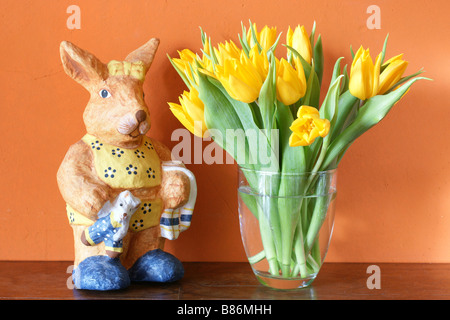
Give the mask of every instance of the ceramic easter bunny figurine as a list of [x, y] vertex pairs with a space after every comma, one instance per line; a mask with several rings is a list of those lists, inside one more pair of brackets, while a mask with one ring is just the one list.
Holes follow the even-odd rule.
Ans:
[[[87, 133], [81, 140], [70, 147], [57, 173], [58, 186], [67, 206], [67, 214], [74, 233], [75, 251], [75, 287], [79, 289], [104, 290], [121, 289], [129, 285], [131, 281], [149, 281], [166, 282], [179, 280], [185, 272], [180, 261], [172, 255], [163, 251], [164, 238], [174, 239], [189, 226], [196, 198], [195, 177], [179, 162], [171, 161], [171, 151], [161, 143], [146, 136], [150, 126], [149, 112], [144, 100], [143, 83], [154, 57], [159, 43], [158, 39], [153, 38], [141, 47], [129, 54], [124, 61], [113, 61], [105, 64], [91, 54], [66, 41], [60, 44], [61, 59], [66, 73], [90, 92], [90, 98], [83, 115]], [[90, 245], [86, 238], [86, 229], [95, 224], [102, 214], [101, 209], [126, 189], [141, 202], [129, 222], [129, 229], [122, 241], [123, 251], [119, 258], [104, 242], [97, 245]]]

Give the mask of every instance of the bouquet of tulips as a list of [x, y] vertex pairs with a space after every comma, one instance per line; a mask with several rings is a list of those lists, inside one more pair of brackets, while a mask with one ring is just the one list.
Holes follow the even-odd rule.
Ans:
[[[329, 85], [323, 84], [323, 52], [321, 35], [315, 36], [315, 23], [309, 36], [303, 26], [289, 28], [285, 38], [286, 56], [280, 59], [275, 56], [281, 37], [276, 28], [264, 27], [260, 32], [251, 21], [249, 27], [242, 26], [242, 32], [239, 36], [240, 46], [230, 40], [213, 47], [209, 37], [201, 30], [203, 48], [199, 54], [187, 49], [179, 51], [179, 58], [168, 58], [188, 88], [180, 97], [179, 104], [169, 103], [170, 109], [183, 125], [195, 135], [201, 137], [211, 136], [217, 144], [229, 153], [240, 167], [253, 170], [245, 171], [248, 183], [254, 193], [275, 196], [268, 213], [250, 197], [244, 200], [261, 225], [261, 234], [264, 250], [261, 254], [249, 258], [250, 264], [266, 258], [272, 275], [290, 276], [298, 274], [304, 277], [318, 269], [321, 261], [313, 256], [313, 245], [330, 201], [303, 202], [297, 209], [287, 201], [281, 202], [280, 197], [293, 194], [304, 194], [322, 187], [315, 177], [316, 173], [337, 168], [345, 152], [358, 137], [382, 120], [396, 103], [404, 96], [415, 81], [427, 78], [417, 77], [422, 71], [404, 77], [408, 63], [401, 54], [385, 60], [387, 38], [380, 54], [373, 61], [369, 51], [361, 46], [356, 54], [351, 50], [353, 61], [350, 67], [341, 67], [341, 57], [336, 61]], [[280, 173], [282, 178], [275, 183], [264, 183], [255, 175], [255, 171]], [[282, 176], [305, 173], [309, 178], [295, 186]], [[235, 144], [227, 133], [229, 129], [244, 133], [242, 143]], [[278, 222], [269, 227], [263, 227], [263, 218]], [[245, 132], [258, 132], [259, 138], [252, 140]], [[320, 102], [322, 85], [327, 89], [324, 99]]]

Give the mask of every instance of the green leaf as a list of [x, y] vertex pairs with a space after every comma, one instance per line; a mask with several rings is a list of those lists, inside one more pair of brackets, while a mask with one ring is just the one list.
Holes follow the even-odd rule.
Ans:
[[305, 160], [304, 147], [291, 147], [289, 144], [289, 138], [292, 132], [289, 128], [294, 120], [291, 112], [288, 106], [287, 107], [279, 101], [276, 110], [279, 130], [281, 169], [282, 174], [279, 180], [279, 188], [277, 191], [277, 196], [278, 214], [280, 227], [281, 243], [277, 245], [277, 251], [281, 252], [281, 256], [280, 265], [282, 269], [289, 269], [293, 245], [293, 238], [295, 229], [301, 216], [299, 204], [301, 204], [301, 200], [297, 197], [302, 194], [302, 181], [295, 175], [295, 180], [290, 173], [300, 174], [299, 173], [305, 172]]
[[321, 167], [323, 169], [329, 169], [330, 164], [355, 140], [365, 132], [378, 123], [386, 116], [391, 109], [401, 98], [414, 82], [422, 79], [431, 80], [423, 77], [419, 77], [410, 80], [404, 85], [398, 89], [386, 95], [378, 95], [368, 99], [363, 107], [359, 111], [355, 119], [329, 146], [326, 156]]
[[276, 111], [276, 119], [278, 124], [279, 132], [281, 168], [283, 173], [297, 173], [304, 172], [306, 167], [305, 161], [304, 147], [291, 147], [289, 144], [289, 138], [292, 132], [289, 128], [294, 120], [294, 118], [289, 108], [279, 101], [278, 100]]
[[261, 129], [264, 129], [263, 122], [259, 105], [255, 102], [253, 102], [249, 104], [249, 106], [252, 112], [254, 121], [257, 126]]
[[314, 48], [315, 33], [316, 29], [316, 20], [315, 22], [314, 20], [313, 25], [310, 35], [310, 38], [311, 48]]
[[[215, 141], [233, 157], [239, 165], [251, 169], [253, 168], [274, 171], [278, 171], [278, 153], [273, 151], [265, 132], [261, 130], [255, 122], [253, 113], [249, 105], [231, 98], [221, 84], [217, 80], [200, 73], [199, 76], [199, 97], [205, 105], [205, 122], [208, 129], [215, 129], [219, 131], [224, 141]], [[244, 135], [245, 144], [237, 144], [233, 141], [227, 140], [227, 129], [236, 130], [241, 131]], [[268, 152], [264, 155], [262, 151]], [[267, 159], [268, 163], [264, 163]]]
[[294, 55], [300, 59], [302, 66], [304, 70], [305, 76], [307, 78], [309, 78], [310, 73], [312, 69], [311, 65], [302, 57], [300, 53], [299, 53], [293, 48], [289, 46], [284, 44], [284, 46], [288, 48]]
[[249, 21], [250, 25], [252, 38], [255, 43], [258, 47], [259, 53], [262, 51], [262, 47], [259, 42], [257, 38], [256, 31], [254, 28], [254, 25], [250, 22], [252, 21]]
[[280, 33], [277, 38], [273, 45], [270, 47], [268, 51], [273, 53], [275, 50], [277, 46], [279, 41], [282, 34], [283, 33]]
[[310, 103], [309, 105], [315, 107], [315, 108], [319, 108], [320, 100], [320, 85], [319, 80], [317, 76], [313, 70], [314, 75], [313, 79], [313, 83], [312, 85], [313, 87], [311, 96]]
[[330, 83], [334, 82], [336, 78], [342, 74], [344, 77], [342, 81], [341, 82], [340, 92], [341, 94], [346, 91], [348, 90], [348, 86], [349, 78], [347, 72], [347, 65], [345, 65], [343, 70], [341, 73], [341, 70], [340, 63], [343, 58], [344, 57], [339, 57], [336, 61], [333, 71]]
[[345, 57], [341, 57], [337, 59], [333, 69], [332, 77], [331, 78], [330, 85], [335, 81], [337, 77], [341, 75], [341, 71], [340, 64], [341, 60]]
[[243, 50], [247, 56], [248, 58], [250, 50], [248, 43], [247, 45], [247, 41], [244, 41], [242, 37], [240, 36], [242, 35], [238, 35], [239, 39], [240, 42]]
[[314, 107], [319, 110], [320, 90], [320, 86], [319, 81], [314, 69], [314, 59], [312, 62], [313, 66], [309, 75], [307, 82], [307, 89], [305, 95], [302, 99], [302, 104]]
[[167, 56], [170, 62], [181, 78], [186, 85], [189, 89], [191, 88], [191, 84], [189, 80], [184, 72], [185, 71], [180, 70], [175, 64], [172, 60], [172, 59], [167, 53]]
[[242, 36], [238, 35], [242, 48], [248, 57], [251, 48], [247, 41], [247, 32], [245, 27], [242, 21], [241, 20]]
[[313, 57], [315, 64], [315, 71], [318, 77], [319, 82], [321, 85], [322, 81], [323, 72], [324, 60], [323, 51], [321, 35], [319, 34], [317, 41], [314, 47], [313, 48]]
[[347, 70], [348, 65], [346, 64], [342, 73], [342, 74], [344, 77], [344, 78], [341, 84], [341, 94], [348, 90], [349, 90], [349, 76]]
[[317, 138], [310, 146], [306, 147], [305, 148], [306, 167], [306, 171], [312, 171], [313, 167], [316, 162], [319, 155], [319, 150], [320, 152], [323, 142], [323, 138]]
[[387, 45], [388, 40], [389, 36], [389, 33], [388, 33], [385, 39], [381, 55], [381, 65], [383, 64], [385, 56]]
[[334, 126], [338, 112], [338, 105], [341, 79], [344, 77], [342, 75], [335, 79], [335, 80], [330, 86], [326, 96], [319, 111], [320, 117], [330, 120], [330, 133]]
[[345, 91], [339, 98], [339, 110], [333, 130], [330, 133], [333, 141], [342, 131], [344, 125], [351, 111], [355, 108], [355, 103], [359, 103], [359, 99], [353, 96], [349, 91]]
[[[226, 139], [227, 129], [236, 130], [243, 130], [243, 126], [235, 110], [224, 94], [215, 86], [210, 82], [206, 76], [199, 74], [199, 97], [205, 105], [204, 113], [205, 121], [207, 128], [221, 134], [220, 138], [214, 135], [214, 139], [217, 144], [225, 150], [240, 164], [248, 164], [251, 162], [249, 158], [249, 149], [246, 142], [244, 145], [235, 143]], [[244, 159], [242, 161], [242, 155], [245, 155]], [[237, 157], [238, 153], [241, 157]]]
[[204, 47], [207, 38], [206, 34], [201, 27], [199, 27], [201, 32], [201, 40]]
[[276, 94], [276, 66], [275, 59], [273, 53], [270, 53], [269, 56], [270, 57], [268, 74], [261, 88], [259, 96], [258, 101], [263, 122], [263, 127], [266, 129], [271, 129], [273, 125], [273, 121], [272, 120], [275, 112]]
[[355, 54], [353, 50], [352, 46], [350, 46], [351, 56], [352, 54], [352, 59], [354, 59]]
[[[322, 139], [322, 145], [319, 154], [315, 163], [312, 171], [315, 172], [319, 171], [326, 154], [326, 151], [330, 143], [332, 134], [335, 124], [338, 112], [338, 102], [340, 91], [340, 83], [343, 76], [341, 75], [331, 84], [326, 96], [319, 111], [320, 117], [324, 119], [328, 119], [330, 122], [330, 127], [328, 135]], [[319, 149], [312, 149], [315, 153], [312, 153], [315, 159], [317, 153]], [[314, 145], [315, 148], [319, 145]]]

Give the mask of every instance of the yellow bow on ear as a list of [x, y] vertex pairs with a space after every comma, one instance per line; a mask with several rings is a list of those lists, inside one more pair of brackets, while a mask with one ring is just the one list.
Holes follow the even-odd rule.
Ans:
[[110, 75], [114, 76], [119, 75], [128, 75], [133, 77], [141, 81], [145, 81], [145, 70], [144, 63], [140, 61], [136, 62], [120, 61], [112, 60], [107, 64], [108, 70]]

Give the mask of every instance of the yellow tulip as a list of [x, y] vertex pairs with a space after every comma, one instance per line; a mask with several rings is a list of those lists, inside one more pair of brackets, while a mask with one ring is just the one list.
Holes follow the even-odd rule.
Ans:
[[296, 64], [297, 70], [287, 61], [285, 59], [281, 59], [281, 61], [277, 62], [277, 74], [276, 81], [277, 99], [286, 105], [290, 105], [296, 102], [305, 95], [306, 91], [306, 81], [304, 71], [299, 60]]
[[188, 49], [183, 49], [185, 50], [179, 51], [178, 50], [179, 58], [175, 58], [171, 59], [175, 66], [187, 76], [191, 83], [199, 83], [194, 71], [194, 76], [191, 71], [191, 65], [195, 70], [195, 63], [193, 63], [197, 58], [196, 54], [192, 52], [192, 51]]
[[[198, 84], [198, 72], [200, 71], [209, 76], [215, 77], [214, 72], [214, 68], [213, 63], [204, 53], [201, 58], [190, 50], [189, 49], [185, 49], [178, 52], [180, 58], [176, 58], [170, 59], [174, 64], [187, 78], [191, 85]], [[208, 39], [206, 40], [203, 50], [207, 55], [210, 51]]]
[[178, 51], [180, 58], [181, 59], [185, 61], [192, 62], [197, 58], [195, 57], [197, 57], [195, 53], [188, 49], [183, 49], [182, 51]]
[[319, 112], [316, 108], [308, 106], [301, 106], [297, 113], [297, 119], [293, 121], [292, 125], [290, 126], [290, 130], [293, 132], [289, 139], [289, 144], [291, 147], [311, 145], [317, 137], [325, 137], [329, 133], [330, 125], [329, 120], [320, 118]]
[[305, 90], [306, 88], [306, 80], [304, 71], [303, 66], [300, 60], [300, 58], [296, 57], [295, 57], [292, 59], [294, 67], [297, 72], [298, 75], [302, 82], [303, 83], [305, 84]]
[[296, 50], [308, 64], [311, 64], [312, 54], [312, 49], [310, 40], [304, 26], [298, 25], [294, 31], [289, 27], [286, 38], [286, 44]]
[[384, 69], [380, 76], [380, 81], [378, 94], [383, 94], [394, 86], [401, 78], [407, 67], [408, 61], [402, 60], [403, 54], [400, 54], [390, 59], [385, 63], [383, 65]]
[[226, 60], [231, 59], [240, 59], [241, 54], [242, 50], [238, 48], [236, 44], [232, 41], [226, 41], [224, 45], [224, 43], [220, 43], [218, 44], [218, 48], [213, 48], [215, 55], [218, 61], [218, 64], [223, 66]]
[[398, 54], [400, 55], [397, 55], [391, 58], [385, 62], [384, 62], [382, 66], [384, 67], [388, 65], [392, 62], [398, 60], [402, 60], [403, 56], [403, 54]]
[[352, 95], [362, 100], [366, 100], [374, 96], [378, 93], [379, 87], [380, 68], [381, 58], [381, 54], [377, 55], [375, 66], [370, 56], [369, 48], [365, 51], [361, 45], [353, 60], [350, 72], [349, 90]]
[[[253, 24], [253, 30], [254, 28], [256, 38], [261, 47], [264, 51], [268, 51], [274, 44], [276, 42], [277, 36], [277, 31], [276, 27], [272, 27], [264, 26], [260, 33], [257, 30], [256, 24]], [[250, 46], [250, 48], [253, 48], [256, 44], [253, 38], [252, 33], [252, 29], [250, 28], [247, 32], [247, 41]]]
[[207, 128], [204, 119], [204, 106], [203, 102], [199, 99], [197, 90], [192, 87], [190, 92], [184, 91], [180, 98], [179, 97], [180, 104], [173, 103], [169, 103], [170, 109], [175, 116], [190, 132], [199, 137], [208, 137], [206, 132]]
[[256, 45], [250, 50], [249, 54], [249, 58], [252, 64], [261, 76], [263, 80], [265, 79], [268, 73], [269, 67], [269, 63], [267, 55], [267, 52], [263, 49], [260, 53]]
[[223, 60], [223, 65], [217, 65], [215, 74], [217, 78], [225, 88], [227, 92], [233, 99], [247, 103], [250, 103], [254, 101], [258, 98], [261, 87], [263, 83], [263, 79], [258, 71], [243, 51], [242, 51], [238, 60], [232, 58]]
[[209, 39], [207, 38], [206, 38], [203, 49], [204, 55], [203, 53], [202, 58], [199, 64], [202, 66], [203, 70], [199, 69], [199, 71], [201, 71], [211, 76], [215, 77], [213, 73], [214, 71], [214, 62], [209, 58], [211, 55], [209, 43]]
[[210, 48], [210, 39], [207, 37], [205, 37], [205, 42], [203, 47], [203, 51], [208, 55], [211, 55]]

